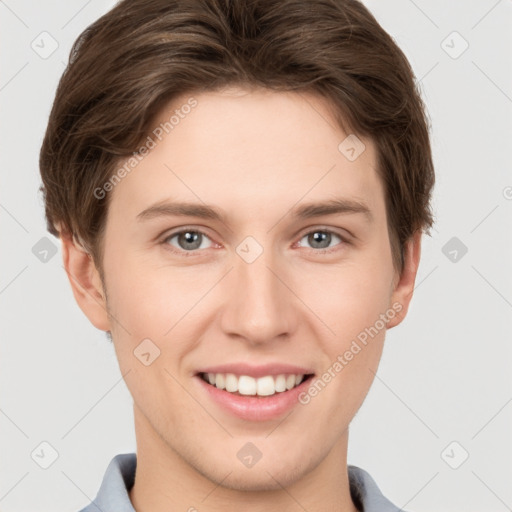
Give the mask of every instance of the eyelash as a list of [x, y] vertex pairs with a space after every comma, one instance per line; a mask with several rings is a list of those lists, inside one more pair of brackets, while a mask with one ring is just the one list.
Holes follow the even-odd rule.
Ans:
[[[191, 251], [179, 250], [171, 246], [168, 242], [177, 235], [188, 232], [198, 233], [207, 238], [210, 239], [208, 235], [202, 231], [191, 227], [192, 228], [183, 228], [178, 231], [173, 232], [167, 235], [161, 242], [166, 248], [175, 254], [185, 257], [195, 257], [203, 250], [197, 249]], [[317, 228], [304, 233], [300, 236], [299, 241], [311, 234], [319, 232], [322, 233], [328, 233], [336, 236], [341, 239], [342, 242], [333, 247], [321, 249], [317, 249], [311, 248], [310, 250], [317, 254], [327, 254], [339, 250], [338, 245], [349, 245], [350, 243], [348, 239], [340, 234], [329, 229]]]

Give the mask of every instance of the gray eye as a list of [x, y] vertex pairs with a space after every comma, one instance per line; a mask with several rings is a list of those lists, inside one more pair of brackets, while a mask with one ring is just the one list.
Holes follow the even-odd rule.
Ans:
[[330, 244], [333, 240], [333, 236], [341, 241], [341, 238], [336, 234], [329, 231], [323, 230], [315, 230], [308, 233], [301, 239], [301, 245], [303, 247], [302, 240], [307, 239], [308, 244], [315, 249], [322, 249], [329, 248]]
[[[209, 247], [204, 245], [204, 241], [209, 240], [207, 236], [199, 231], [191, 230], [184, 230], [173, 234], [165, 240], [178, 249], [186, 251], [192, 251], [196, 249], [203, 249]], [[170, 242], [171, 240], [176, 238], [178, 244], [176, 245]]]

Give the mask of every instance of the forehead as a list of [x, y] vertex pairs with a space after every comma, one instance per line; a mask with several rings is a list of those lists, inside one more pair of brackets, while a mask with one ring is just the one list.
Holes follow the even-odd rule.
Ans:
[[250, 216], [278, 209], [284, 210], [304, 202], [341, 197], [362, 202], [377, 211], [384, 206], [383, 189], [377, 175], [375, 146], [371, 140], [346, 133], [337, 125], [329, 105], [324, 98], [305, 92], [277, 92], [264, 89], [251, 90], [231, 88], [226, 90], [181, 95], [163, 107], [153, 120], [146, 141], [151, 148], [128, 175], [114, 188], [111, 204], [114, 209], [119, 205], [134, 218], [149, 205], [169, 199], [217, 205], [223, 210], [237, 210]]

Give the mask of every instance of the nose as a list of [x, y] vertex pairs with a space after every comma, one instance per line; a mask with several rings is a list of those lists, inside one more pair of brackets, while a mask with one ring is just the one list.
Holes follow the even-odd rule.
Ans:
[[246, 343], [253, 345], [268, 345], [279, 339], [285, 339], [291, 336], [296, 329], [298, 313], [297, 308], [297, 299], [287, 285], [288, 280], [284, 269], [284, 262], [278, 263], [272, 255], [271, 250], [266, 250], [254, 261], [249, 263], [237, 255], [234, 255], [234, 267], [224, 284], [226, 297], [221, 314], [221, 325], [224, 333], [229, 336], [242, 338]]

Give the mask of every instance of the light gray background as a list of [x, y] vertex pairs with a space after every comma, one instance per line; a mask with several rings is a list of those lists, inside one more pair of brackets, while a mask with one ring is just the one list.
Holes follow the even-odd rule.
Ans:
[[[512, 1], [365, 0], [368, 7], [408, 56], [422, 89], [432, 123], [432, 140], [437, 176], [434, 201], [437, 222], [432, 238], [425, 237], [416, 291], [408, 317], [402, 325], [389, 331], [379, 371], [368, 398], [351, 425], [349, 462], [368, 470], [388, 499], [409, 511], [501, 512], [512, 508], [512, 386], [511, 382], [512, 254], [512, 183], [511, 160], [512, 124]], [[136, 451], [131, 398], [121, 377], [112, 345], [87, 320], [74, 301], [62, 264], [59, 242], [46, 232], [39, 187], [38, 154], [58, 79], [63, 71], [71, 44], [84, 28], [113, 6], [111, 0], [45, 1], [0, 1], [0, 54], [1, 160], [0, 214], [2, 253], [0, 296], [2, 323], [0, 370], [0, 511], [76, 511], [94, 499], [107, 465], [116, 453]], [[45, 30], [58, 42], [58, 50], [43, 60], [30, 45]], [[42, 469], [30, 455], [46, 440], [60, 455], [48, 469]], [[32, 249], [46, 235], [59, 251], [43, 263]], [[443, 248], [454, 236], [468, 248], [466, 255], [443, 254]], [[467, 50], [455, 59], [464, 42], [454, 31], [470, 44]], [[459, 464], [466, 451], [470, 456], [457, 470], [450, 467]]]

